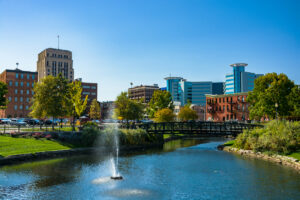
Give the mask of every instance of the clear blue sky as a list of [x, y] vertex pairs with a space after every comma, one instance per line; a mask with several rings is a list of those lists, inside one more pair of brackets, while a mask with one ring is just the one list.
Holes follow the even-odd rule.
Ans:
[[92, 1], [84, 0], [80, 1], [30, 0], [0, 0], [0, 71], [9, 68], [15, 68], [15, 63], [20, 62], [19, 68], [26, 70], [36, 70], [37, 53], [49, 47], [57, 48], [57, 34], [61, 37], [60, 48], [73, 51], [75, 77], [82, 77], [84, 81], [98, 83], [98, 97], [100, 101], [107, 100], [113, 100], [122, 91], [126, 91], [132, 82], [136, 85], [157, 83], [160, 87], [165, 86], [164, 76], [181, 76], [191, 81], [224, 81], [226, 73], [230, 72], [229, 64], [237, 62], [244, 62], [248, 63], [247, 71], [258, 73], [274, 72], [287, 74], [295, 83], [300, 84], [300, 0], [267, 1], [259, 0], [154, 0], [118, 0]]

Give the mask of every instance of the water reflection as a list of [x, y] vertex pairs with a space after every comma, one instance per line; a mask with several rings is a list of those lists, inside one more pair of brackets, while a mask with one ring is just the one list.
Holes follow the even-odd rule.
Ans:
[[187, 139], [172, 141], [165, 144], [163, 149], [153, 149], [139, 152], [123, 154], [119, 161], [120, 171], [125, 178], [121, 181], [110, 180], [111, 173], [109, 169], [110, 163], [109, 156], [102, 155], [80, 156], [42, 161], [2, 167], [0, 171], [0, 199], [127, 199], [246, 199], [297, 199], [300, 195], [300, 175], [294, 170], [265, 161], [246, 158], [217, 150], [216, 146], [225, 140], [215, 139]]

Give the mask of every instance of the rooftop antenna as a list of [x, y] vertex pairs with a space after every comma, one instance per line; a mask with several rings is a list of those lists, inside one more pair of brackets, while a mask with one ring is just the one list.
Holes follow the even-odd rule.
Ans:
[[19, 69], [18, 68], [19, 63], [17, 61], [16, 65], [17, 67], [15, 68]]
[[59, 48], [59, 35], [57, 35], [58, 41], [58, 50]]

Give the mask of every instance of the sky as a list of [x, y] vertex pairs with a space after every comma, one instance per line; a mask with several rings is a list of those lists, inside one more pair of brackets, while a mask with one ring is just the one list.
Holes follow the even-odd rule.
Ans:
[[225, 74], [231, 72], [230, 64], [238, 62], [248, 63], [246, 71], [257, 73], [284, 73], [297, 84], [300, 84], [300, 1], [296, 0], [242, 0], [111, 0], [83, 0], [79, 1], [71, 0], [0, 0], [0, 71], [16, 68], [17, 61], [21, 70], [36, 71], [37, 54], [47, 48], [57, 48], [57, 35], [60, 35], [60, 49], [72, 50], [75, 78], [82, 78], [84, 82], [98, 82], [98, 101], [115, 100], [116, 96], [130, 87], [130, 81], [134, 86], [158, 84], [161, 88], [166, 86], [164, 78], [168, 76], [179, 76], [191, 81], [225, 81]]

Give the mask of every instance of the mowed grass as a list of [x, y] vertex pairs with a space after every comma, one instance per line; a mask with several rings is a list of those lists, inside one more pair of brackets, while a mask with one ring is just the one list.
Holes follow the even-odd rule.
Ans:
[[0, 156], [6, 157], [12, 155], [25, 154], [41, 152], [49, 151], [62, 150], [66, 150], [71, 148], [58, 142], [44, 139], [24, 138], [15, 138], [8, 136], [0, 136]]

